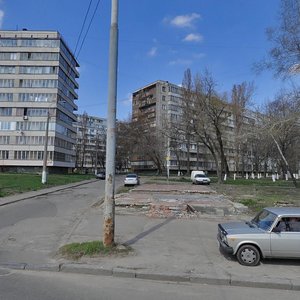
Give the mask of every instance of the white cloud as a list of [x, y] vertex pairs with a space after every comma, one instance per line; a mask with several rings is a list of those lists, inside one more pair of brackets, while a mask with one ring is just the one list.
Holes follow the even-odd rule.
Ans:
[[153, 57], [157, 55], [157, 49], [158, 51], [157, 47], [153, 47], [148, 51], [147, 55], [148, 53], [148, 56]]
[[181, 15], [177, 16], [170, 21], [170, 24], [174, 26], [183, 28], [188, 27], [193, 27], [193, 24], [196, 20], [201, 18], [201, 16], [200, 15], [196, 13], [193, 13], [189, 15]]
[[178, 60], [171, 61], [170, 60], [169, 65], [173, 66], [176, 65], [190, 65], [192, 64], [192, 60], [184, 59], [176, 59]]
[[3, 10], [0, 10], [0, 28], [2, 28], [3, 18], [4, 20], [4, 15], [5, 15]]
[[183, 40], [183, 41], [188, 42], [199, 42], [203, 40], [203, 36], [199, 34], [198, 34], [191, 33], [187, 35]]

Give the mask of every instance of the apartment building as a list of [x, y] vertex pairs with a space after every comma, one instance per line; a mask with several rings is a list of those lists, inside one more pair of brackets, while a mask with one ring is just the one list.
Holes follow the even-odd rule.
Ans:
[[78, 63], [59, 32], [53, 31], [39, 31], [20, 30], [16, 31], [0, 31], [0, 170], [5, 171], [38, 171], [42, 169], [46, 131], [48, 125], [47, 165], [49, 172], [65, 172], [75, 167], [75, 155], [76, 129], [72, 125], [77, 119], [74, 113], [77, 109], [75, 102], [78, 98], [76, 91], [79, 86], [76, 80], [79, 78]]
[[107, 119], [91, 116], [87, 114], [77, 114], [77, 122], [73, 124], [76, 128], [77, 134], [75, 150], [76, 156], [76, 167], [77, 171], [86, 172], [90, 172], [100, 170], [105, 168], [106, 139], [107, 123]]
[[[146, 128], [162, 133], [166, 132], [167, 128], [172, 126], [176, 127], [182, 119], [183, 111], [183, 106], [184, 92], [183, 88], [167, 81], [158, 80], [133, 92], [132, 99], [132, 121], [135, 122], [142, 120]], [[165, 134], [165, 139], [164, 143], [165, 147], [165, 158], [164, 165], [171, 171], [180, 171], [185, 172], [189, 166], [190, 171], [198, 169], [215, 172], [216, 166], [213, 158], [208, 148], [191, 136], [190, 144], [187, 146], [184, 136], [181, 143], [175, 140], [176, 146], [173, 139], [168, 139], [168, 134]], [[224, 148], [229, 170], [234, 171], [237, 169], [234, 145], [235, 139], [234, 121], [232, 116], [229, 117], [224, 129], [226, 132], [226, 144]], [[135, 155], [132, 159], [131, 166], [137, 170], [150, 170], [156, 168], [155, 164], [147, 157], [143, 157]], [[245, 170], [252, 170], [250, 159], [252, 154], [250, 153], [243, 166]]]

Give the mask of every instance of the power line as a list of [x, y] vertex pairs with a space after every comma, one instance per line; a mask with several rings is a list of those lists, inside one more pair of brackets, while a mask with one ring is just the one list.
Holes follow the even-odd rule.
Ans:
[[89, 13], [90, 8], [93, 0], [90, 0], [87, 11], [86, 12], [83, 23], [81, 27], [80, 33], [77, 40], [74, 52], [74, 56], [76, 53], [79, 42], [81, 38], [81, 36], [83, 32], [87, 18], [87, 17]]
[[76, 60], [77, 59], [80, 53], [83, 46], [88, 33], [92, 23], [98, 7], [100, 2], [100, 0], [98, 0], [98, 1], [94, 10], [93, 14], [91, 18], [87, 29], [81, 44], [77, 54], [76, 56]]

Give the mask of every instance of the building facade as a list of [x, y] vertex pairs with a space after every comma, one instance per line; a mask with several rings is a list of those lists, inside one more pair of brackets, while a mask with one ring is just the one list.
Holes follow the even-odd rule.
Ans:
[[[42, 168], [44, 153], [47, 149], [47, 164], [49, 172], [65, 172], [75, 167], [75, 154], [76, 128], [72, 127], [77, 118], [74, 113], [77, 109], [75, 102], [78, 98], [76, 91], [79, 87], [77, 80], [79, 76], [78, 68], [79, 64], [59, 33], [55, 31], [32, 31], [22, 30], [20, 31], [0, 31], [0, 168], [4, 171], [27, 171], [34, 170], [38, 171]], [[45, 139], [48, 134], [48, 146], [45, 150]]]
[[75, 150], [76, 156], [76, 167], [77, 171], [82, 172], [96, 172], [105, 169], [106, 138], [107, 124], [107, 120], [103, 118], [96, 117], [85, 114], [78, 114], [77, 117], [77, 121], [74, 125], [76, 128], [77, 134]]
[[[143, 120], [144, 126], [161, 133], [165, 137], [164, 144], [165, 145], [164, 162], [165, 168], [171, 171], [180, 171], [184, 172], [188, 169], [193, 170], [203, 170], [212, 172], [216, 172], [216, 164], [209, 150], [190, 133], [189, 145], [187, 145], [187, 137], [183, 135], [182, 139], [174, 139], [170, 138], [171, 133], [165, 133], [173, 127], [181, 127], [177, 124], [182, 122], [184, 97], [184, 88], [166, 81], [159, 80], [135, 91], [132, 96], [132, 121], [137, 122]], [[222, 129], [225, 133], [224, 138], [225, 143], [224, 148], [229, 171], [233, 172], [239, 168], [236, 165], [236, 153], [235, 149], [236, 135], [233, 115], [231, 115], [224, 124]], [[156, 168], [155, 164], [146, 157], [140, 157], [134, 156], [131, 162], [131, 166], [136, 170], [147, 170]], [[251, 163], [252, 154], [249, 152], [249, 157], [245, 158], [243, 169], [250, 172], [252, 168]]]

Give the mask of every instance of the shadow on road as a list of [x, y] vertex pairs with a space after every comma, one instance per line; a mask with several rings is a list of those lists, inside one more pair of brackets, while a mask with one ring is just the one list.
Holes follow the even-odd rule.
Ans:
[[135, 237], [129, 240], [122, 244], [126, 245], [124, 246], [129, 246], [134, 244], [139, 240], [143, 238], [153, 232], [172, 221], [176, 217], [170, 217], [163, 222], [158, 224], [143, 232], [139, 234]]

